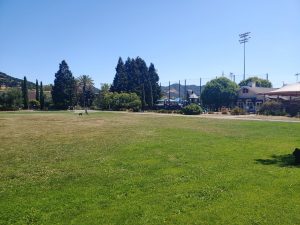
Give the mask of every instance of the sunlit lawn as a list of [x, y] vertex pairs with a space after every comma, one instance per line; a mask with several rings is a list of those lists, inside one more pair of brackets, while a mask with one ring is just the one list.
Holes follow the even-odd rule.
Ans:
[[131, 114], [123, 113], [96, 113], [81, 117], [69, 112], [55, 112], [51, 113], [0, 113], [0, 224], [154, 224], [296, 224], [300, 224], [300, 167], [294, 166], [291, 153], [296, 146], [300, 147], [300, 123], [217, 120], [197, 118]]

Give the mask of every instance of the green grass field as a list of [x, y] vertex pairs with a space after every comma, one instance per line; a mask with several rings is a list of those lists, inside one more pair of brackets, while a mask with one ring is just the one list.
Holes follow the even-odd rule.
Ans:
[[218, 120], [184, 117], [174, 117], [120, 113], [96, 113], [81, 117], [75, 114], [67, 112], [39, 113], [0, 113], [0, 224], [145, 224], [267, 224], [300, 224], [300, 167], [293, 165], [293, 160], [290, 154], [295, 147], [300, 147], [300, 123]]

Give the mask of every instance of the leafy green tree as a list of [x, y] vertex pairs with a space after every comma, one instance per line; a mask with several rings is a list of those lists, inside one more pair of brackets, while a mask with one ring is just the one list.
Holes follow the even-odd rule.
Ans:
[[223, 77], [218, 78], [214, 79], [207, 83], [201, 95], [201, 97], [203, 104], [211, 108], [211, 109], [216, 110], [223, 106], [228, 107], [229, 107], [233, 106], [236, 101], [237, 97], [238, 86], [233, 82], [227, 78]]
[[43, 85], [41, 81], [40, 83], [40, 92], [39, 93], [40, 97], [39, 95], [40, 103], [40, 109], [43, 110], [44, 110], [45, 104], [45, 98], [44, 94]]
[[83, 106], [85, 110], [85, 113], [88, 114], [87, 109], [87, 103], [91, 103], [92, 101], [93, 92], [94, 84], [92, 78], [88, 75], [80, 75], [82, 76], [78, 77], [77, 82], [78, 87], [77, 89], [79, 92], [80, 90], [82, 94]]
[[99, 108], [103, 109], [104, 107], [104, 96], [109, 93], [110, 89], [110, 85], [106, 83], [104, 83], [103, 85], [102, 83], [99, 94], [96, 99], [97, 99], [96, 102], [97, 100], [96, 104]]
[[256, 77], [251, 77], [247, 79], [240, 82], [239, 85], [240, 87], [245, 86], [247, 86], [249, 83], [254, 82], [256, 83], [256, 87], [261, 87], [272, 88], [272, 83], [269, 81], [265, 79], [263, 79]]
[[35, 89], [36, 93], [36, 100], [39, 101], [40, 101], [39, 87], [38, 80], [36, 79]]
[[52, 97], [55, 109], [68, 109], [68, 107], [74, 106], [76, 98], [76, 83], [71, 71], [70, 71], [68, 66], [66, 62], [63, 60], [59, 66], [59, 69], [55, 76], [54, 84], [52, 88]]
[[23, 102], [22, 93], [20, 89], [18, 88], [10, 88], [6, 91], [2, 92], [0, 92], [0, 110], [18, 110], [18, 109], [23, 107]]
[[105, 83], [101, 85], [99, 94], [97, 96], [94, 100], [93, 105], [94, 105], [99, 108], [104, 109], [108, 109], [104, 106], [106, 105], [108, 105], [104, 103], [104, 96], [110, 92], [110, 85], [106, 83]]
[[28, 89], [27, 84], [27, 79], [25, 75], [24, 78], [24, 79], [22, 83], [22, 91], [23, 105], [24, 109], [28, 109], [29, 105]]

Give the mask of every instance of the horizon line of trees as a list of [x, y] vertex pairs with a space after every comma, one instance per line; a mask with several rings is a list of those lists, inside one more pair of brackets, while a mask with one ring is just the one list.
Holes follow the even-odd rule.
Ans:
[[[29, 101], [28, 93], [27, 79], [25, 75], [21, 88], [21, 94], [17, 90], [13, 90], [7, 94], [0, 94], [0, 110], [6, 104], [5, 101], [25, 109], [39, 109], [44, 110], [46, 105], [48, 109], [68, 109], [77, 105], [84, 107], [85, 111], [89, 107], [107, 109], [126, 108], [133, 103], [126, 103], [126, 101], [134, 101], [137, 105], [134, 110], [138, 108], [145, 109], [151, 109], [161, 97], [161, 89], [159, 83], [159, 77], [153, 62], [148, 67], [144, 60], [139, 57], [126, 59], [125, 64], [120, 56], [116, 68], [116, 73], [111, 86], [107, 85], [102, 86], [100, 93], [96, 93], [93, 80], [89, 75], [82, 75], [76, 78], [73, 75], [65, 59], [59, 64], [59, 68], [55, 75], [54, 83], [51, 87], [51, 96], [45, 96], [44, 91], [43, 84], [37, 80], [35, 84], [35, 100]], [[203, 104], [215, 108], [222, 106], [232, 107], [237, 99], [237, 91], [239, 86], [244, 86], [251, 82], [255, 81], [257, 87], [272, 87], [272, 82], [256, 77], [251, 77], [246, 80], [240, 82], [239, 85], [225, 77], [222, 77], [212, 80], [207, 83], [200, 96]], [[136, 101], [135, 97], [129, 94], [132, 93], [136, 94], [140, 101]], [[129, 95], [122, 95], [122, 93], [128, 93]], [[109, 93], [119, 93], [114, 95]], [[110, 102], [110, 104], [105, 104], [105, 102]], [[17, 100], [13, 101], [14, 97]]]

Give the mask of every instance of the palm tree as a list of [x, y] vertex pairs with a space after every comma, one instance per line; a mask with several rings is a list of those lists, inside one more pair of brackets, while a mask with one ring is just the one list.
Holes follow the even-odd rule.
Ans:
[[85, 113], [88, 114], [87, 110], [86, 101], [86, 90], [89, 88], [93, 87], [94, 83], [92, 79], [89, 75], [82, 75], [77, 78], [77, 83], [78, 87], [82, 89], [83, 94], [83, 98], [84, 104]]

